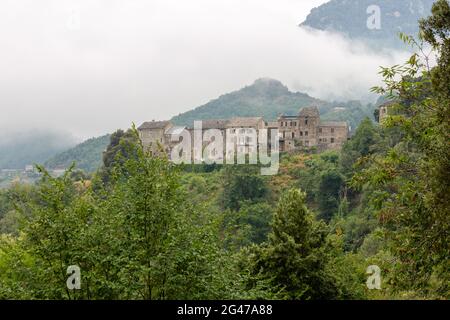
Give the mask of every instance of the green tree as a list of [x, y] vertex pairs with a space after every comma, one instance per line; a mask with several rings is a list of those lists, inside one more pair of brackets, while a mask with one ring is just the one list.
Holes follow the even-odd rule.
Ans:
[[268, 191], [264, 177], [260, 175], [256, 166], [241, 166], [238, 165], [234, 166], [228, 166], [224, 169], [223, 182], [223, 189], [222, 202], [225, 209], [239, 210], [241, 206], [241, 201], [248, 201], [255, 202], [264, 198]]
[[[100, 205], [105, 213], [116, 218], [110, 223], [106, 223], [106, 228], [96, 234], [108, 233], [113, 245], [109, 250], [114, 253], [111, 258], [109, 264], [118, 264], [120, 268], [114, 275], [114, 282], [110, 284], [121, 288], [120, 298], [135, 299], [199, 299], [227, 297], [233, 297], [238, 289], [232, 285], [237, 276], [232, 264], [232, 260], [227, 258], [228, 254], [223, 251], [219, 236], [219, 226], [218, 219], [207, 211], [202, 204], [196, 203], [195, 206], [187, 200], [186, 195], [180, 185], [180, 168], [171, 163], [163, 156], [154, 156], [139, 143], [127, 146], [133, 149], [124, 151], [134, 156], [116, 162], [111, 171], [111, 182], [99, 196], [104, 202]], [[133, 130], [137, 140], [137, 131]]]
[[227, 236], [226, 243], [227, 247], [234, 247], [241, 248], [241, 247], [253, 244], [259, 244], [267, 240], [267, 236], [271, 229], [270, 225], [273, 214], [273, 210], [272, 206], [264, 202], [254, 204], [244, 200], [239, 211], [225, 210], [223, 214], [223, 218], [222, 227], [223, 231]]
[[338, 211], [340, 200], [340, 192], [344, 184], [344, 180], [337, 170], [330, 170], [322, 173], [319, 179], [319, 186], [317, 196], [317, 201], [319, 205], [319, 217], [327, 222], [329, 222], [334, 215], [338, 213]]
[[82, 263], [77, 258], [83, 249], [82, 244], [77, 241], [80, 227], [86, 225], [88, 215], [79, 213], [74, 205], [77, 198], [77, 192], [70, 177], [71, 168], [61, 178], [52, 178], [44, 168], [38, 167], [43, 176], [37, 188], [37, 197], [24, 203], [20, 209], [22, 216], [28, 216], [23, 227], [24, 237], [22, 244], [27, 252], [34, 257], [36, 263], [33, 276], [39, 285], [35, 288], [34, 294], [36, 298], [73, 299], [78, 293], [72, 293], [66, 288], [67, 270], [68, 266]]
[[[355, 185], [370, 184], [374, 190], [372, 200], [374, 206], [390, 240], [390, 248], [398, 260], [392, 282], [398, 290], [416, 290], [421, 294], [441, 297], [449, 294], [448, 256], [450, 252], [448, 242], [448, 233], [450, 222], [449, 174], [450, 170], [449, 120], [450, 113], [450, 6], [447, 0], [438, 0], [433, 5], [432, 16], [420, 22], [420, 42], [409, 36], [402, 35], [403, 39], [417, 48], [420, 54], [414, 54], [404, 65], [385, 68], [380, 72], [384, 76], [385, 87], [374, 88], [375, 92], [392, 95], [396, 102], [393, 106], [393, 114], [388, 117], [384, 124], [387, 128], [395, 128], [402, 132], [402, 139], [384, 153], [373, 155], [365, 164], [365, 169], [352, 180]], [[437, 55], [437, 64], [434, 68], [429, 66], [429, 56], [425, 54], [423, 40], [431, 45]]]
[[[43, 177], [36, 188], [36, 195], [22, 199], [15, 207], [26, 218], [20, 237], [2, 237], [0, 244], [0, 297], [9, 299], [19, 297], [49, 299], [198, 299], [241, 298], [255, 295], [264, 296], [261, 290], [255, 289], [246, 294], [245, 285], [246, 274], [240, 274], [232, 252], [226, 252], [220, 237], [220, 220], [217, 215], [212, 215], [202, 204], [189, 202], [179, 184], [179, 170], [164, 157], [153, 157], [140, 143], [124, 145], [124, 152], [132, 157], [120, 159], [120, 154], [110, 169], [110, 181], [95, 188], [78, 188], [78, 183], [72, 180], [72, 167], [60, 178], [53, 178], [41, 167]], [[81, 267], [81, 290], [69, 291], [66, 286], [67, 275], [66, 270], [71, 264]], [[137, 131], [132, 130], [138, 140]]]
[[342, 172], [347, 175], [350, 175], [354, 172], [353, 167], [355, 163], [359, 158], [368, 156], [376, 151], [376, 147], [378, 142], [380, 141], [380, 137], [377, 129], [374, 123], [369, 118], [365, 118], [358, 127], [350, 141], [345, 143], [342, 149], [340, 161]]
[[129, 153], [135, 150], [133, 147], [138, 141], [139, 137], [135, 135], [132, 130], [124, 131], [120, 129], [110, 135], [110, 143], [107, 148], [103, 155], [103, 164], [99, 171], [99, 175], [103, 183], [109, 183], [112, 168], [116, 165], [117, 162], [122, 162], [136, 155]]
[[338, 291], [333, 278], [325, 269], [330, 258], [327, 252], [327, 229], [325, 223], [315, 221], [305, 204], [306, 194], [297, 189], [292, 189], [282, 196], [272, 222], [272, 231], [269, 235], [268, 243], [256, 248], [255, 257], [256, 262], [254, 270], [256, 274], [260, 273], [272, 282], [273, 289], [281, 288], [288, 299], [332, 299], [337, 297]]

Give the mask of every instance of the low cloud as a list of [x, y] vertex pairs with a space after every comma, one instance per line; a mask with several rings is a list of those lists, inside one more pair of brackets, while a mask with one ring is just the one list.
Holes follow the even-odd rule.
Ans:
[[50, 128], [69, 131], [84, 138], [128, 127], [132, 121], [140, 122], [151, 119], [166, 119], [202, 104], [224, 93], [238, 89], [262, 77], [271, 77], [281, 81], [294, 91], [303, 91], [320, 98], [341, 100], [367, 98], [369, 88], [379, 83], [379, 65], [391, 65], [406, 59], [406, 52], [373, 52], [362, 45], [328, 32], [308, 30], [297, 26], [313, 7], [323, 4], [324, 0], [151, 0], [120, 1], [108, 0], [78, 1], [56, 0], [3, 0], [0, 6], [0, 37], [2, 41], [0, 53], [0, 126], [4, 132], [12, 128]]

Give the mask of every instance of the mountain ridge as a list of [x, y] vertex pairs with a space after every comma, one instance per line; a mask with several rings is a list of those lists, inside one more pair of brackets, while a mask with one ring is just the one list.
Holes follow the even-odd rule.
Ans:
[[31, 165], [35, 163], [42, 163], [50, 157], [55, 155], [76, 145], [76, 139], [66, 132], [43, 129], [31, 129], [31, 130], [8, 132], [3, 132], [0, 138], [0, 169], [24, 169], [26, 165]]
[[[380, 48], [388, 47], [407, 50], [408, 49], [398, 37], [398, 33], [401, 32], [415, 36], [418, 32], [418, 20], [427, 16], [431, 13], [431, 8], [434, 0], [404, 0], [400, 1], [382, 0], [332, 0], [312, 9], [307, 18], [298, 26], [303, 27], [308, 27], [319, 30], [338, 32], [347, 36], [351, 39], [355, 39], [362, 40], [373, 47]], [[380, 28], [372, 29], [367, 27], [367, 20], [375, 13], [367, 9], [375, 4], [380, 10]]]
[[44, 166], [52, 169], [68, 168], [74, 161], [77, 169], [81, 169], [87, 172], [91, 173], [97, 170], [102, 165], [102, 155], [104, 150], [106, 149], [110, 142], [110, 133], [102, 136], [89, 139], [83, 142], [48, 159], [44, 164]]
[[229, 119], [233, 117], [238, 117], [261, 116], [266, 120], [275, 120], [280, 113], [297, 113], [300, 108], [312, 105], [318, 106], [321, 112], [328, 111], [332, 106], [330, 103], [310, 96], [308, 94], [299, 92], [292, 92], [282, 83], [278, 80], [270, 78], [259, 78], [252, 84], [226, 94], [221, 95], [205, 104], [183, 113], [176, 116], [171, 119], [175, 124], [189, 126], [196, 120], [223, 119]]

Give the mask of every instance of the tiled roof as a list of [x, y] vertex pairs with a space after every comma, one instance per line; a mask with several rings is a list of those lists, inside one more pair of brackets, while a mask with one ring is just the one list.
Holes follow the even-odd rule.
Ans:
[[238, 117], [231, 119], [227, 124], [228, 129], [229, 128], [238, 127], [254, 127], [258, 125], [263, 119], [262, 117]]
[[165, 132], [165, 134], [170, 135], [178, 135], [182, 134], [182, 133], [186, 128], [187, 127], [183, 127], [175, 126], [177, 127], [172, 127]]
[[203, 120], [202, 123], [202, 128], [206, 130], [211, 129], [225, 129], [227, 126], [228, 120], [218, 119], [212, 119], [208, 120]]
[[270, 121], [266, 123], [266, 127], [271, 128], [278, 128], [278, 126], [279, 126], [277, 121]]
[[329, 121], [325, 122], [321, 122], [319, 126], [322, 127], [346, 127], [348, 126], [347, 122]]
[[139, 125], [138, 130], [151, 129], [163, 129], [167, 127], [167, 126], [172, 124], [171, 123], [170, 121], [153, 121], [149, 122], [144, 122], [140, 127]]
[[280, 116], [279, 119], [288, 119], [286, 120], [293, 119], [297, 119], [298, 117], [299, 116], [288, 115], [284, 115], [284, 114]]
[[315, 117], [313, 116], [319, 117], [320, 115], [319, 111], [317, 107], [305, 107], [300, 110], [299, 115], [301, 117]]

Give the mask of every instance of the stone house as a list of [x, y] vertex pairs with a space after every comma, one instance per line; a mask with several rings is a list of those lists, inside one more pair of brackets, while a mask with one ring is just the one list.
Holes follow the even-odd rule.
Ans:
[[389, 101], [383, 104], [378, 107], [378, 122], [381, 123], [388, 117], [389, 113], [390, 110], [394, 103], [393, 101]]
[[145, 122], [140, 126], [138, 128], [139, 135], [142, 142], [145, 147], [149, 148], [153, 152], [159, 152], [159, 146], [162, 146], [166, 152], [170, 145], [170, 140], [168, 140], [168, 131], [175, 126], [169, 121], [154, 121]]
[[308, 107], [301, 109], [297, 116], [291, 116], [281, 115], [278, 119], [278, 127], [280, 131], [280, 151], [291, 151], [301, 147], [316, 147], [321, 150], [330, 149], [339, 149], [344, 142], [348, 140], [349, 132], [348, 124], [345, 122], [322, 122], [320, 119], [320, 114], [317, 107]]
[[[212, 129], [220, 130], [224, 140], [224, 148], [227, 143], [232, 143], [236, 152], [246, 153], [256, 151], [258, 135], [259, 130], [264, 129], [268, 129], [270, 135], [270, 129], [278, 129], [280, 152], [291, 151], [303, 147], [316, 147], [321, 150], [332, 149], [339, 149], [348, 138], [349, 130], [347, 122], [321, 122], [318, 107], [310, 107], [301, 109], [298, 115], [292, 116], [281, 115], [276, 122], [265, 122], [262, 117], [236, 117], [229, 120], [217, 119], [202, 121], [202, 132]], [[167, 153], [180, 141], [171, 142], [171, 136], [180, 134], [185, 130], [190, 133], [191, 141], [191, 146], [194, 146], [194, 128], [180, 127], [175, 126], [169, 121], [153, 121], [143, 123], [138, 129], [139, 133], [144, 145], [152, 149], [152, 151], [158, 151], [158, 145], [161, 145]], [[210, 142], [203, 142], [203, 149]], [[268, 143], [271, 141], [269, 136]]]
[[[213, 119], [211, 120], [202, 120], [202, 137], [204, 137], [206, 131], [209, 130], [215, 129], [220, 131], [222, 135], [222, 137], [225, 137], [226, 129], [226, 124], [229, 120], [217, 119]], [[194, 129], [193, 127], [185, 127], [185, 131], [186, 129], [188, 131], [191, 138], [191, 143], [192, 149], [194, 146], [194, 142], [195, 138]], [[202, 140], [202, 152], [204, 151], [203, 150], [209, 143]], [[196, 158], [202, 158], [203, 155], [195, 155], [192, 151], [192, 155], [193, 159]], [[226, 140], [221, 141], [224, 143], [225, 141]]]
[[258, 135], [259, 130], [264, 129], [265, 125], [264, 119], [261, 117], [235, 117], [228, 121], [226, 125], [227, 129], [226, 140], [234, 144], [236, 152], [244, 153], [256, 152]]

